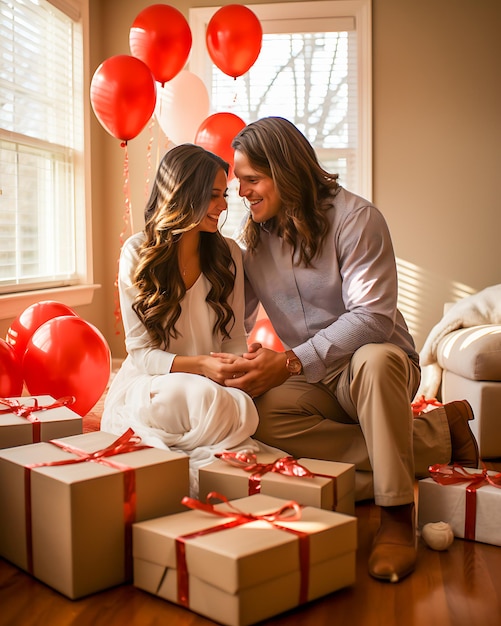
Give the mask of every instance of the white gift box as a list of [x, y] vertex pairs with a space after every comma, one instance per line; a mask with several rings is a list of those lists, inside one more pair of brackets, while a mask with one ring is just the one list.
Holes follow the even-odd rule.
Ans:
[[[181, 502], [189, 489], [189, 459], [186, 455], [145, 446], [132, 451], [126, 445], [121, 453], [92, 461], [76, 462], [83, 455], [70, 452], [52, 443], [43, 442], [0, 450], [0, 555], [66, 596], [73, 599], [108, 588], [132, 579], [131, 545], [132, 523], [185, 509]], [[98, 430], [91, 433], [61, 439], [60, 443], [90, 454], [115, 446], [118, 437]]]
[[[486, 482], [482, 483], [478, 482], [476, 489], [469, 487], [475, 478], [482, 477], [483, 472], [479, 470], [460, 468], [460, 472], [465, 475], [465, 481], [452, 484], [440, 484], [432, 478], [427, 478], [419, 481], [418, 523], [420, 527], [427, 523], [441, 521], [449, 523], [455, 536], [460, 538], [471, 539], [484, 543], [501, 546], [501, 489]], [[492, 478], [497, 475], [496, 472], [489, 471], [485, 474]], [[472, 480], [466, 480], [470, 475]]]
[[299, 521], [280, 520], [273, 523], [257, 519], [235, 525], [235, 513], [230, 507], [258, 516], [275, 511], [289, 502], [260, 493], [213, 507], [224, 517], [201, 510], [193, 510], [134, 524], [133, 529], [134, 581], [135, 586], [228, 626], [246, 626], [263, 620], [354, 583], [357, 534], [357, 520], [353, 517], [312, 507], [301, 508]]
[[[297, 463], [313, 474], [309, 476], [290, 476], [271, 470], [261, 472], [252, 470], [248, 471], [241, 466], [235, 465], [225, 460], [223, 457], [199, 469], [199, 496], [202, 500], [212, 491], [224, 494], [230, 500], [247, 496], [257, 491], [263, 494], [296, 501], [302, 505], [332, 510], [354, 516], [355, 469], [353, 464], [305, 458], [298, 459]], [[267, 453], [255, 455], [258, 466], [272, 466], [274, 462], [282, 460], [280, 456]], [[290, 457], [283, 456], [283, 458], [295, 460]]]
[[[0, 403], [0, 449], [12, 447], [81, 434], [82, 430], [82, 417], [71, 410], [71, 402], [66, 403], [66, 399], [57, 400], [49, 395], [42, 395], [38, 396], [14, 397], [3, 399], [5, 403]], [[33, 411], [37, 403], [40, 410]], [[12, 404], [11, 408], [7, 407], [7, 403]]]

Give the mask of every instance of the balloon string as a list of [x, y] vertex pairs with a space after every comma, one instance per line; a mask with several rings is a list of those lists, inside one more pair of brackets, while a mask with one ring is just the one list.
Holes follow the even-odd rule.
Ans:
[[[159, 157], [160, 153], [160, 149], [161, 125], [160, 122], [157, 126], [157, 134], [156, 157], [156, 170], [158, 170], [160, 159]], [[158, 119], [161, 120], [163, 113], [162, 108], [163, 110], [163, 90], [164, 88], [162, 84], [162, 92], [158, 92], [157, 95], [159, 102], [159, 108]], [[163, 135], [163, 128], [162, 133]]]
[[157, 130], [157, 138], [156, 157], [156, 169], [158, 170], [160, 159], [160, 128], [158, 125]]
[[147, 152], [146, 156], [147, 164], [145, 178], [145, 201], [147, 202], [149, 195], [150, 191], [149, 187], [150, 183], [150, 179], [152, 168], [152, 146], [154, 137], [153, 132], [155, 125], [155, 121], [153, 115], [148, 126], [149, 134], [149, 138], [147, 148]]
[[129, 163], [129, 159], [127, 141], [121, 144], [124, 149], [124, 160], [123, 179], [124, 207], [124, 212], [123, 219], [124, 225], [120, 235], [120, 247], [124, 243], [128, 228], [130, 227], [131, 234], [134, 232], [132, 220], [130, 192]]
[[[169, 142], [169, 138], [166, 134], [160, 123], [157, 126], [157, 134], [156, 157], [156, 163], [155, 172], [158, 168], [160, 163], [160, 152], [161, 140], [163, 137], [163, 144], [162, 148], [168, 149]], [[163, 96], [159, 91], [158, 95], [159, 107], [159, 111], [157, 117], [158, 121], [162, 119], [164, 102]], [[162, 91], [164, 88], [164, 83], [162, 86]]]
[[[129, 163], [129, 159], [127, 141], [123, 141], [120, 146], [124, 148], [123, 186], [124, 200], [123, 227], [119, 236], [120, 252], [124, 242], [129, 226], [132, 235], [133, 229], [131, 209], [130, 192]], [[119, 325], [121, 321], [121, 315], [119, 298], [118, 285], [119, 264], [120, 254], [117, 260], [117, 271], [114, 283], [115, 290], [114, 293], [114, 306], [115, 328], [115, 334], [119, 336], [120, 332]]]

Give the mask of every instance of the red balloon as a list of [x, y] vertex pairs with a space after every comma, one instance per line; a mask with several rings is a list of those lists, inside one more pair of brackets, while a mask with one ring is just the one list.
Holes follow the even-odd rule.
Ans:
[[156, 102], [156, 85], [154, 77], [148, 66], [138, 58], [127, 55], [117, 55], [107, 59], [98, 67], [93, 76], [90, 88], [90, 98], [95, 115], [104, 128], [113, 136], [123, 141], [127, 141], [137, 136], [143, 129], [153, 115]]
[[234, 151], [231, 145], [233, 139], [246, 125], [244, 121], [239, 117], [232, 113], [216, 113], [204, 119], [197, 132], [194, 143], [218, 155], [230, 164], [230, 171], [229, 178], [231, 178], [233, 173]]
[[77, 401], [70, 408], [83, 417], [97, 403], [108, 383], [111, 370], [111, 354], [107, 342], [98, 329], [80, 317], [72, 316], [60, 316], [52, 319], [43, 324], [34, 334], [28, 343], [22, 364], [25, 383], [31, 395], [50, 395], [56, 399], [65, 396], [74, 396]]
[[187, 21], [182, 13], [175, 8], [164, 4], [155, 4], [146, 8], [138, 14], [133, 23], [129, 35], [129, 44], [132, 55], [140, 59], [148, 66], [156, 80], [162, 84], [170, 80], [182, 70], [188, 58], [192, 44], [192, 34]]
[[22, 374], [21, 363], [15, 352], [13, 347], [6, 341], [0, 338], [0, 398], [21, 396], [24, 384]]
[[213, 16], [209, 22], [206, 33], [206, 42], [209, 54], [214, 64], [226, 74], [235, 78], [247, 72], [257, 59], [261, 50], [262, 42], [262, 26], [255, 14], [248, 8], [242, 5], [232, 4], [220, 8]]
[[253, 342], [261, 343], [264, 348], [268, 348], [280, 352], [284, 352], [285, 349], [282, 343], [276, 334], [274, 329], [269, 319], [267, 318], [261, 318], [256, 321], [255, 325], [248, 338], [248, 343], [249, 347]]
[[7, 332], [6, 340], [13, 348], [20, 363], [21, 363], [29, 340], [37, 329], [47, 321], [55, 317], [72, 315], [76, 316], [76, 313], [69, 307], [62, 303], [55, 301], [49, 300], [47, 301], [41, 301], [26, 308], [12, 323]]

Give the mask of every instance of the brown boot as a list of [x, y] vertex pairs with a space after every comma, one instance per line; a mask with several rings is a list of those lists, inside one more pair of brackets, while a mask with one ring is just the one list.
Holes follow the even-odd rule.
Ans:
[[395, 583], [411, 573], [415, 567], [417, 557], [415, 515], [415, 507], [412, 503], [406, 505], [386, 507], [381, 507], [381, 523], [373, 544], [369, 562], [369, 572], [373, 577], [383, 581]]
[[473, 411], [469, 403], [465, 400], [449, 402], [443, 406], [445, 410], [449, 426], [452, 450], [451, 453], [451, 463], [456, 463], [464, 467], [478, 468], [479, 463], [479, 451], [476, 439], [469, 426], [468, 421], [474, 419]]

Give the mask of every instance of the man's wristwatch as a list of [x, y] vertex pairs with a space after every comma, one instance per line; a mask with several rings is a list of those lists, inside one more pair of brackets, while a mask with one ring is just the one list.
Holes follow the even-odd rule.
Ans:
[[303, 373], [303, 367], [301, 362], [292, 350], [289, 350], [285, 352], [287, 358], [286, 363], [286, 367], [290, 375], [298, 375]]

